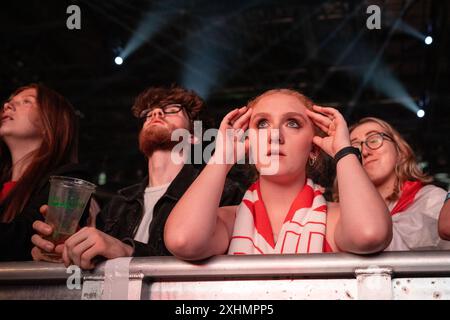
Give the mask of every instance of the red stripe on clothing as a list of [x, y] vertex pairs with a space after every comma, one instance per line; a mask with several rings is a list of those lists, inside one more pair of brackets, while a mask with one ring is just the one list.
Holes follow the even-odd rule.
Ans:
[[234, 239], [242, 239], [249, 240], [252, 244], [254, 248], [258, 250], [261, 254], [265, 254], [264, 253], [260, 248], [256, 246], [253, 239], [249, 237], [239, 236], [235, 236], [231, 238]]
[[309, 238], [308, 240], [307, 253], [311, 252], [310, 251], [311, 239], [313, 234], [317, 234], [323, 236], [321, 237], [325, 238], [325, 235], [323, 233], [317, 232], [310, 232]]
[[301, 227], [303, 227], [307, 225], [308, 224], [321, 224], [325, 226], [326, 226], [326, 224], [322, 222], [309, 221], [302, 225], [301, 223], [294, 221], [292, 221], [290, 222], [298, 225]]
[[315, 211], [327, 213], [327, 206], [325, 205], [321, 205], [323, 206], [318, 207], [312, 210]]
[[306, 182], [303, 188], [298, 194], [294, 200], [284, 221], [284, 222], [291, 221], [296, 211], [303, 208], [310, 208], [312, 205], [314, 197], [314, 191]]
[[324, 193], [320, 190], [316, 190], [315, 192], [314, 190], [314, 197], [319, 196], [317, 195], [321, 195]]
[[260, 190], [259, 180], [253, 184], [257, 192], [258, 198], [254, 203], [254, 209], [252, 212], [254, 219], [255, 227], [258, 232], [266, 241], [273, 249], [275, 246], [272, 227], [271, 226], [265, 206], [262, 200], [262, 196]]
[[292, 233], [298, 236], [298, 238], [296, 246], [295, 252], [297, 252], [301, 236], [301, 233], [297, 233], [292, 231], [286, 231], [285, 234], [283, 241], [282, 247], [280, 251], [281, 254], [283, 254], [284, 250], [284, 246], [286, 241], [287, 235], [288, 233]]
[[330, 253], [334, 252], [332, 248], [329, 244], [327, 240], [326, 239], [325, 237], [324, 239], [323, 248], [323, 252], [326, 253]]
[[406, 209], [414, 202], [414, 199], [417, 193], [423, 186], [422, 182], [416, 181], [405, 181], [402, 187], [401, 195], [397, 203], [393, 209], [391, 211], [391, 215], [394, 215], [405, 210]]
[[254, 191], [257, 189], [257, 183], [258, 181], [254, 183], [248, 188], [248, 190], [253, 192]]
[[[273, 234], [273, 232], [269, 217], [262, 198], [259, 181], [253, 184], [248, 190], [243, 200], [244, 203], [239, 206], [236, 215], [236, 221], [229, 249], [229, 254], [245, 254], [243, 253], [261, 254], [270, 253], [275, 251], [279, 253], [294, 252], [306, 252], [307, 247], [315, 246], [314, 251], [323, 251], [325, 237], [315, 237], [305, 236], [305, 232], [310, 233], [309, 229], [313, 229], [319, 234], [325, 234], [326, 228], [326, 215], [327, 209], [326, 204], [321, 187], [315, 184], [312, 180], [308, 179], [301, 190], [299, 190], [296, 196], [293, 200], [285, 216], [276, 244]], [[249, 240], [251, 244], [241, 241], [241, 239]], [[277, 212], [277, 214], [283, 214], [283, 212]], [[247, 215], [251, 212], [251, 216]], [[306, 226], [309, 222], [310, 226]], [[308, 244], [309, 237], [311, 239]], [[287, 234], [292, 233], [292, 236]]]
[[266, 241], [268, 243], [274, 248], [275, 246], [273, 238], [273, 232], [268, 217], [264, 217], [264, 213], [267, 215], [265, 212], [264, 205], [258, 200], [254, 202], [254, 203], [246, 199], [242, 200], [246, 206], [252, 214], [255, 227], [258, 232]]
[[[256, 190], [259, 198], [253, 203], [245, 199], [244, 202], [253, 215], [255, 227], [258, 232], [272, 248], [275, 248], [272, 226], [271, 226], [267, 211], [263, 202], [259, 184], [259, 180], [248, 189], [252, 191]], [[292, 221], [295, 213], [302, 208], [310, 208], [313, 202], [315, 193], [320, 195], [323, 193], [315, 191], [305, 180], [304, 187], [299, 192], [291, 205], [287, 215], [286, 216], [284, 222]], [[326, 206], [320, 206], [325, 208], [326, 212]]]
[[242, 201], [247, 207], [252, 213], [253, 211], [253, 202], [250, 201], [246, 199], [243, 199]]

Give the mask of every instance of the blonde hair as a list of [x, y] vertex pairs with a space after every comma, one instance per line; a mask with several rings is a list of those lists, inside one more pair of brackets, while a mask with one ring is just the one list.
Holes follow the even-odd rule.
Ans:
[[[399, 158], [395, 167], [395, 172], [396, 178], [393, 192], [385, 199], [389, 201], [394, 201], [399, 198], [401, 191], [401, 187], [405, 181], [419, 181], [425, 184], [432, 182], [432, 177], [422, 172], [418, 165], [415, 154], [410, 146], [397, 130], [393, 128], [390, 124], [385, 121], [375, 117], [366, 117], [361, 119], [356, 123], [349, 127], [349, 133], [361, 125], [365, 123], [373, 122], [379, 125], [384, 131], [388, 135], [392, 138]], [[338, 201], [337, 182], [335, 179], [334, 187], [333, 198]]]
[[248, 102], [246, 106], [250, 108], [253, 107], [263, 98], [270, 95], [275, 94], [283, 94], [293, 96], [295, 97], [311, 111], [314, 104], [312, 100], [299, 92], [291, 89], [281, 88], [279, 89], [272, 89], [264, 92]]
[[[248, 108], [252, 108], [262, 99], [270, 95], [277, 94], [282, 94], [292, 96], [298, 99], [307, 109], [312, 110], [314, 103], [311, 99], [306, 96], [295, 90], [284, 88], [277, 89], [272, 89], [264, 92], [248, 102], [247, 105]], [[322, 173], [325, 169], [325, 159], [326, 155], [324, 153], [320, 148], [313, 144], [312, 149], [317, 155], [317, 157], [314, 164], [312, 165], [308, 162], [306, 169], [307, 177], [312, 179], [317, 183], [321, 183], [317, 180], [322, 180]], [[325, 137], [325, 133], [318, 127], [313, 123], [314, 134], [321, 137]], [[257, 169], [252, 166], [255, 171], [254, 180], [258, 177]]]

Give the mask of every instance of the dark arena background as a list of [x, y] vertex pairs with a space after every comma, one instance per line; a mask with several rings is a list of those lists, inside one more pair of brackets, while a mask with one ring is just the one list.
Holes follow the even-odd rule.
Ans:
[[[80, 161], [88, 164], [97, 183], [110, 192], [140, 180], [146, 171], [144, 159], [137, 147], [138, 124], [130, 112], [135, 96], [146, 87], [176, 83], [195, 90], [208, 102], [204, 127], [215, 127], [226, 112], [237, 106], [245, 105], [248, 100], [269, 88], [282, 87], [294, 88], [313, 98], [319, 104], [336, 107], [344, 114], [349, 124], [364, 116], [378, 116], [393, 124], [406, 138], [416, 152], [424, 169], [435, 177], [436, 183], [445, 188], [449, 187], [450, 123], [450, 48], [449, 23], [450, 1], [420, 0], [353, 1], [349, 0], [306, 1], [257, 0], [221, 1], [199, 0], [185, 1], [169, 0], [159, 1], [91, 0], [67, 1], [17, 0], [2, 2], [0, 13], [0, 98], [5, 100], [16, 87], [32, 82], [43, 82], [69, 98], [78, 111], [80, 122]], [[71, 4], [80, 8], [80, 29], [67, 28], [72, 12], [66, 12]], [[377, 5], [380, 9], [379, 29], [370, 23], [374, 12], [368, 12], [369, 5]], [[236, 168], [231, 174], [245, 184], [247, 177]]]

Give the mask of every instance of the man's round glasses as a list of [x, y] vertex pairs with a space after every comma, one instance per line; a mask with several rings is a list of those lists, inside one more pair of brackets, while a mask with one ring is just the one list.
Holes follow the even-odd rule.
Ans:
[[161, 109], [165, 116], [166, 115], [175, 114], [181, 111], [182, 109], [183, 108], [181, 104], [170, 104], [163, 107], [158, 107], [148, 108], [142, 111], [139, 116], [140, 119], [145, 119], [149, 117], [154, 109]]
[[362, 150], [362, 146], [363, 144], [367, 147], [372, 150], [375, 150], [381, 147], [383, 144], [384, 139], [386, 139], [390, 141], [394, 141], [392, 137], [385, 133], [379, 132], [381, 133], [374, 133], [370, 135], [363, 141], [355, 141], [351, 143], [352, 146], [358, 148], [361, 152]]

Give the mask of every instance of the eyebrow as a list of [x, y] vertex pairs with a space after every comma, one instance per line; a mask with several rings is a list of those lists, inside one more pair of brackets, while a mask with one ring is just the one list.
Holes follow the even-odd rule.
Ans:
[[259, 117], [270, 117], [270, 114], [269, 113], [261, 112], [262, 113], [258, 113], [254, 115], [254, 118]]
[[285, 114], [285, 117], [300, 117], [302, 120], [307, 121], [307, 117], [304, 115], [300, 113], [296, 112], [289, 112]]
[[[295, 112], [289, 112], [285, 114], [283, 114], [284, 119], [285, 118], [294, 117], [298, 117], [302, 118], [302, 120], [306, 121], [306, 117], [303, 114]], [[254, 115], [254, 118], [269, 117], [273, 116], [270, 113], [262, 112]]]

